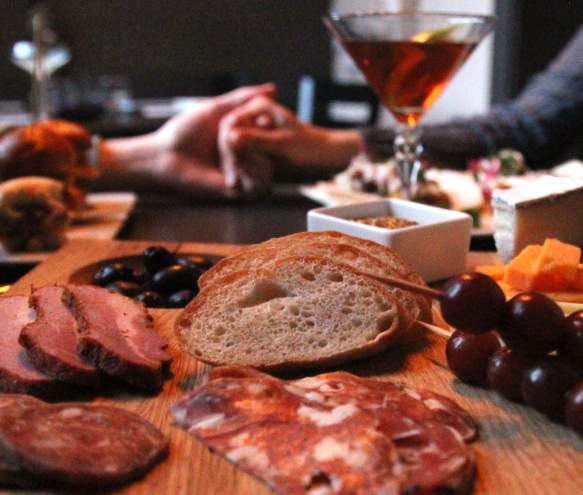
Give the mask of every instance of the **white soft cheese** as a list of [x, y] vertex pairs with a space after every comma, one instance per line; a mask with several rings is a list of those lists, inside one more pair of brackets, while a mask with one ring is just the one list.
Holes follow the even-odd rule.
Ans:
[[546, 238], [556, 238], [564, 242], [577, 245], [583, 245], [583, 179], [571, 177], [557, 177], [545, 175], [509, 189], [499, 189], [494, 191], [492, 202], [494, 213], [494, 236], [498, 252], [503, 261], [507, 262], [515, 256], [526, 246], [532, 244], [542, 244]]

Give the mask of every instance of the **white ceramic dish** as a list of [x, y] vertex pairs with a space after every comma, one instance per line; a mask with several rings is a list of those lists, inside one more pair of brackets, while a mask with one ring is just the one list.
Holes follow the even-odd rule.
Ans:
[[[396, 251], [429, 282], [443, 279], [464, 272], [470, 242], [472, 223], [471, 217], [464, 213], [397, 199], [388, 199], [372, 202], [367, 202], [336, 207], [327, 207], [314, 209], [308, 212], [308, 231], [334, 230], [380, 243]], [[358, 223], [349, 219], [361, 217], [379, 217], [382, 216], [393, 216], [417, 222], [417, 225], [392, 230]]]
[[[309, 184], [300, 186], [299, 191], [302, 195], [326, 207], [341, 206], [372, 201], [378, 201], [386, 198], [378, 194], [349, 190], [331, 181], [325, 182], [320, 181], [314, 184]], [[471, 233], [472, 237], [481, 238], [492, 238], [493, 234], [492, 216], [490, 212], [481, 212], [480, 227], [473, 227]]]

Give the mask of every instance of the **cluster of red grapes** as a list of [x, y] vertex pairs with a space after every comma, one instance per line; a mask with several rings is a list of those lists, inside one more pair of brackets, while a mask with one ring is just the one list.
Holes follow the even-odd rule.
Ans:
[[457, 330], [449, 338], [446, 348], [447, 364], [457, 377], [464, 382], [489, 387], [510, 400], [524, 402], [554, 420], [564, 421], [579, 434], [583, 434], [583, 311], [578, 311], [565, 318], [561, 309], [552, 299], [535, 292], [523, 292], [506, 301], [504, 294], [496, 282], [485, 275], [477, 273], [468, 273], [450, 280], [445, 285], [441, 299], [441, 308], [445, 320]]

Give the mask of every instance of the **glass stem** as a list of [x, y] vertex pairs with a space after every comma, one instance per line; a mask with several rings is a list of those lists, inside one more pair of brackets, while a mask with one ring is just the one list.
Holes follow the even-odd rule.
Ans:
[[421, 167], [420, 158], [423, 148], [420, 142], [421, 130], [418, 128], [402, 124], [398, 127], [394, 142], [394, 147], [395, 157], [401, 181], [401, 197], [405, 199], [412, 199]]
[[33, 14], [32, 21], [33, 32], [34, 54], [33, 74], [32, 83], [32, 103], [33, 109], [32, 113], [34, 122], [45, 120], [49, 118], [48, 74], [46, 72], [43, 34], [44, 26], [44, 19], [41, 11], [38, 11]]

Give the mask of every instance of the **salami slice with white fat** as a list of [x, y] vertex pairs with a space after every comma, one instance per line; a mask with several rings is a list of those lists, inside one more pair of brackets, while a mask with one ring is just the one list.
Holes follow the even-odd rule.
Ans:
[[99, 486], [123, 483], [140, 477], [166, 455], [168, 447], [167, 440], [158, 429], [140, 417], [123, 409], [92, 404], [63, 403], [26, 408], [19, 414], [10, 417], [0, 413], [0, 457], [40, 480], [75, 486]]
[[[30, 396], [19, 394], [0, 394], [0, 418], [4, 421], [12, 421], [28, 410], [34, 408], [46, 405], [43, 401], [34, 398]], [[34, 486], [37, 481], [27, 473], [23, 471], [19, 464], [7, 457], [0, 454], [0, 484], [7, 485], [13, 485], [25, 487]]]
[[388, 494], [466, 493], [472, 485], [475, 468], [473, 452], [465, 443], [476, 436], [476, 428], [470, 417], [451, 400], [434, 393], [388, 382], [361, 378], [340, 371], [292, 381], [283, 381], [253, 370], [223, 366], [212, 371], [208, 381], [173, 407], [177, 423], [193, 433], [208, 446], [245, 470], [261, 479], [280, 494]]

